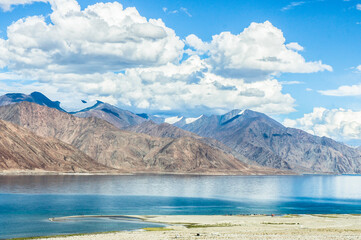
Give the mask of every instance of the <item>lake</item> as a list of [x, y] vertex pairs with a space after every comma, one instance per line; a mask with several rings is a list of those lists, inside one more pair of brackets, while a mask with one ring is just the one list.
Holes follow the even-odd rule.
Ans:
[[146, 215], [169, 214], [183, 215], [192, 214], [306, 214], [352, 213], [361, 215], [361, 176], [351, 175], [338, 176], [320, 175], [292, 176], [185, 176], [163, 175], [140, 175], [136, 176], [0, 176], [0, 239], [20, 237], [42, 236], [46, 235], [126, 230], [133, 230], [148, 227], [155, 227], [160, 225], [119, 217], [88, 218], [68, 219], [58, 222], [50, 222], [49, 218], [79, 215]]

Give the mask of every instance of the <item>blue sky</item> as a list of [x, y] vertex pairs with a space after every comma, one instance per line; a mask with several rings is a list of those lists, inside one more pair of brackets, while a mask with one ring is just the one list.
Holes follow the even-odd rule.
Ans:
[[[248, 108], [267, 113], [289, 126], [301, 128], [311, 133], [328, 136], [352, 144], [361, 139], [361, 82], [361, 50], [360, 46], [361, 32], [361, 2], [352, 0], [314, 1], [224, 1], [218, 0], [204, 1], [129, 0], [117, 1], [123, 6], [115, 8], [114, 1], [101, 1], [112, 5], [97, 6], [97, 14], [110, 7], [118, 30], [98, 28], [94, 25], [102, 18], [101, 14], [91, 21], [92, 26], [87, 28], [80, 25], [86, 22], [77, 17], [69, 17], [64, 11], [81, 13], [84, 18], [92, 18], [84, 9], [101, 2], [97, 0], [49, 0], [19, 0], [29, 4], [9, 5], [15, 1], [0, 0], [3, 10], [0, 14], [0, 48], [0, 65], [4, 74], [0, 79], [1, 93], [12, 91], [25, 92], [42, 91], [54, 100], [60, 100], [67, 109], [72, 110], [84, 107], [80, 100], [85, 99], [91, 103], [99, 99], [133, 111], [194, 117], [200, 114], [222, 113], [235, 108]], [[114, 18], [128, 7], [134, 7], [139, 15], [129, 23]], [[138, 32], [133, 33], [133, 23], [144, 23]], [[44, 20], [28, 20], [28, 16], [44, 16]], [[75, 35], [72, 31], [80, 32], [85, 29], [92, 34]], [[104, 42], [88, 50], [89, 44]], [[262, 39], [267, 32], [272, 40]], [[77, 21], [78, 30], [69, 23]], [[161, 23], [156, 23], [149, 19], [161, 19]], [[259, 58], [253, 60], [252, 50]], [[42, 21], [50, 26], [41, 28]], [[125, 39], [133, 41], [129, 46]], [[78, 3], [82, 9], [75, 9]], [[119, 40], [124, 34], [126, 38]], [[29, 54], [24, 58], [23, 53]], [[112, 33], [115, 37], [110, 39]]]

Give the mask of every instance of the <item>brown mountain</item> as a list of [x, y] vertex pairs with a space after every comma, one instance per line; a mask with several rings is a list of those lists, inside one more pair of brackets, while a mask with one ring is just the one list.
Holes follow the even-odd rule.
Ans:
[[135, 114], [129, 111], [121, 109], [106, 103], [100, 101], [96, 101], [98, 102], [94, 106], [87, 108], [80, 111], [70, 113], [75, 116], [84, 118], [89, 117], [96, 117], [104, 120], [108, 122], [121, 129], [131, 126], [139, 124], [148, 120]]
[[130, 126], [125, 129], [126, 130], [139, 133], [143, 133], [151, 136], [158, 137], [180, 138], [181, 137], [190, 137], [198, 139], [199, 139], [203, 138], [196, 134], [182, 129], [170, 124], [166, 123], [157, 124], [152, 121], [147, 121], [141, 123], [137, 125]]
[[74, 146], [102, 164], [129, 172], [158, 172], [191, 173], [244, 174], [273, 174], [282, 172], [271, 169], [252, 166], [248, 166], [232, 156], [218, 149], [211, 147], [204, 143], [193, 138], [180, 138], [176, 139], [168, 138], [158, 138], [143, 134], [134, 133], [121, 130], [105, 121], [97, 118], [79, 118], [52, 108], [47, 107], [28, 102], [21, 102], [21, 103], [0, 107], [0, 118], [14, 123], [24, 127], [41, 136], [48, 137], [53, 137], [65, 142]]
[[228, 154], [232, 155], [243, 162], [253, 163], [243, 155], [233, 150], [222, 143], [212, 138], [202, 137], [196, 134], [182, 129], [170, 124], [166, 123], [157, 124], [152, 121], [147, 121], [134, 126], [130, 126], [125, 129], [132, 132], [143, 133], [154, 137], [169, 138], [175, 138], [188, 137], [193, 138], [206, 144], [212, 147], [220, 150]]
[[178, 125], [185, 130], [193, 132], [201, 136], [213, 138], [221, 142], [235, 151], [245, 156], [249, 159], [261, 165], [281, 169], [286, 169], [302, 173], [361, 173], [361, 153], [357, 149], [349, 147], [343, 144], [326, 137], [320, 137], [309, 134], [301, 130], [286, 127], [264, 114], [248, 110], [243, 111], [235, 110], [223, 115], [203, 116], [199, 119], [189, 124]]
[[105, 172], [111, 170], [110, 168], [101, 165], [85, 154], [74, 147], [70, 145], [53, 138], [46, 138], [38, 136], [26, 129], [11, 123], [0, 120], [0, 171], [39, 171], [74, 172]]

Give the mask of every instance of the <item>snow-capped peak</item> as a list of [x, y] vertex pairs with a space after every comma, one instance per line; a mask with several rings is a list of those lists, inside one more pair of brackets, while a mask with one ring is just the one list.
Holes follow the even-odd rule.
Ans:
[[174, 116], [176, 117], [170, 117], [165, 119], [164, 122], [168, 123], [169, 124], [173, 124], [177, 122], [178, 122], [184, 118], [182, 117]]
[[194, 122], [202, 117], [204, 115], [202, 115], [196, 118], [186, 118], [185, 120], [186, 124], [189, 124]]
[[246, 110], [243, 110], [241, 111], [236, 115], [242, 115], [245, 111]]

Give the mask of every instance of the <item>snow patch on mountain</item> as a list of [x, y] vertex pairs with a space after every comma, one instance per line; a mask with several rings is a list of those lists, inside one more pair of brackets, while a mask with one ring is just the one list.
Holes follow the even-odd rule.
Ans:
[[170, 117], [165, 119], [164, 122], [168, 123], [169, 124], [173, 124], [177, 122], [178, 122], [184, 118], [182, 117], [174, 116], [176, 117]]
[[245, 111], [246, 110], [243, 110], [239, 112], [238, 115], [242, 115]]
[[196, 118], [186, 118], [185, 120], [186, 124], [189, 124], [194, 122], [201, 118], [203, 115], [200, 116]]

